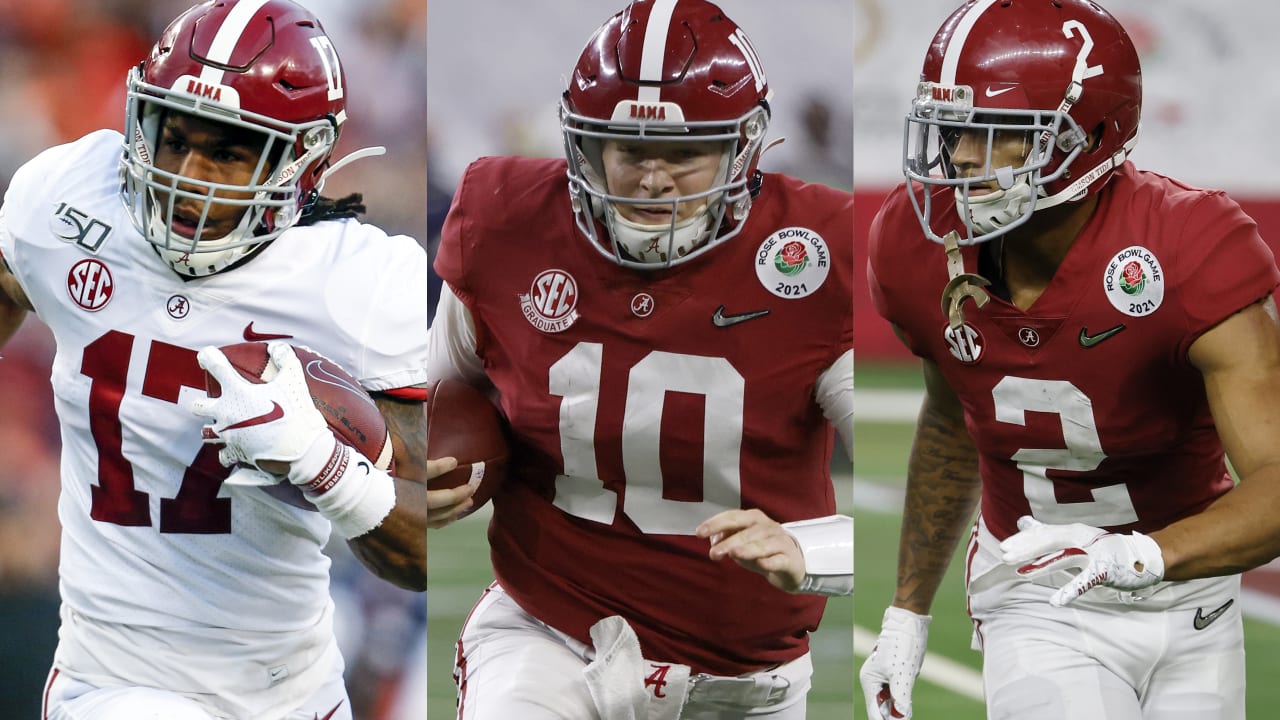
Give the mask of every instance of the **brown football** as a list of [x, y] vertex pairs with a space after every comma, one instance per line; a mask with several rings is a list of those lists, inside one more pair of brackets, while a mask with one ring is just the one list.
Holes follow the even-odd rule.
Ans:
[[456, 469], [429, 481], [429, 489], [443, 489], [469, 483], [477, 487], [473, 496], [473, 511], [489, 500], [505, 480], [510, 449], [505, 419], [495, 405], [480, 391], [461, 381], [442, 380], [433, 384], [429, 392], [426, 409], [428, 425], [427, 456], [431, 459], [454, 456], [459, 464]]
[[[348, 372], [332, 361], [308, 349], [294, 345], [293, 349], [301, 362], [312, 399], [337, 438], [361, 452], [381, 469], [391, 470], [393, 456], [391, 439], [385, 421], [373, 399]], [[245, 342], [219, 348], [241, 375], [252, 382], [265, 382], [274, 377], [275, 369], [269, 365], [266, 342]], [[221, 389], [216, 380], [206, 373], [206, 389], [210, 397], [219, 397]]]

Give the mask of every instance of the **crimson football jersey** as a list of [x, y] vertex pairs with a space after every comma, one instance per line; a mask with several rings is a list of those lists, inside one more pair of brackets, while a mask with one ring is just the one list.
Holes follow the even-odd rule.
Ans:
[[605, 616], [622, 615], [634, 626], [646, 657], [721, 675], [758, 670], [802, 655], [824, 609], [824, 598], [784, 593], [731, 561], [711, 562], [708, 541], [692, 535], [700, 522], [725, 509], [759, 508], [779, 523], [828, 515], [836, 511], [830, 474], [833, 432], [815, 398], [815, 382], [852, 344], [852, 210], [850, 194], [768, 173], [741, 235], [701, 257], [663, 271], [625, 270], [593, 249], [574, 225], [563, 161], [491, 157], [473, 163], [462, 180], [444, 230], [436, 268], [471, 312], [476, 328], [476, 348], [514, 430], [513, 476], [496, 498], [489, 533], [494, 570], [503, 587], [531, 614], [586, 643], [590, 626]]
[[[967, 428], [980, 454], [983, 519], [999, 540], [1016, 532], [1016, 518], [1028, 514], [1048, 523], [1080, 522], [1114, 530], [1151, 532], [1201, 510], [1232, 487], [1200, 374], [1186, 355], [1198, 336], [1243, 307], [1267, 297], [1280, 281], [1280, 274], [1253, 221], [1224, 193], [1197, 189], [1126, 164], [1117, 172], [1044, 293], [1025, 312], [994, 295], [984, 309], [966, 301], [963, 326], [953, 333], [938, 306], [947, 277], [944, 248], [925, 239], [904, 187], [899, 187], [884, 203], [871, 229], [869, 279], [877, 311], [899, 328], [913, 352], [936, 363], [963, 403]], [[939, 189], [933, 199], [935, 207], [950, 206], [937, 220], [939, 235], [962, 227], [950, 189]], [[980, 245], [963, 248], [966, 272], [978, 272]]]

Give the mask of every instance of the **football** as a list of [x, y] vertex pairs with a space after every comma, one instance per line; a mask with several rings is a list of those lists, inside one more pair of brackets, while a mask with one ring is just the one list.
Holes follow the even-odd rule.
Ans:
[[[302, 365], [309, 391], [316, 406], [337, 438], [358, 450], [383, 470], [392, 470], [393, 451], [388, 429], [379, 409], [371, 397], [348, 372], [332, 361], [308, 349], [294, 345], [294, 350]], [[276, 370], [269, 363], [266, 342], [246, 342], [218, 348], [241, 375], [252, 382], [266, 382], [273, 378]], [[206, 389], [209, 397], [219, 397], [221, 389], [216, 380], [206, 372]]]
[[490, 499], [505, 479], [509, 453], [509, 445], [506, 422], [497, 407], [480, 391], [461, 381], [441, 380], [430, 387], [426, 410], [428, 425], [427, 455], [429, 459], [455, 457], [459, 464], [456, 469], [429, 481], [429, 489], [446, 489], [469, 483], [475, 486], [472, 513]]

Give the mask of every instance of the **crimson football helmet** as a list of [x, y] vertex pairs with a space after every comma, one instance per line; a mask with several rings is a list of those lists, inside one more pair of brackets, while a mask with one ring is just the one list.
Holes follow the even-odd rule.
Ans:
[[[204, 276], [227, 268], [256, 247], [291, 228], [318, 196], [326, 174], [344, 162], [331, 166], [329, 159], [346, 116], [345, 80], [338, 55], [315, 15], [290, 0], [213, 0], [189, 9], [170, 24], [145, 60], [128, 74], [125, 151], [121, 166], [123, 197], [136, 227], [175, 270], [185, 275]], [[260, 135], [262, 146], [252, 184], [233, 185], [188, 178], [153, 165], [165, 115], [178, 112]], [[208, 238], [201, 233], [214, 205], [243, 207], [240, 224], [224, 237]], [[202, 209], [193, 239], [174, 232], [174, 207], [181, 199], [195, 200]]]
[[[1025, 223], [1034, 211], [1083, 199], [1100, 190], [1136, 145], [1141, 103], [1141, 70], [1134, 44], [1116, 19], [1090, 0], [970, 0], [947, 18], [931, 43], [906, 125], [903, 166], [913, 204], [928, 238], [943, 242], [931, 224], [934, 186], [953, 187], [958, 211], [968, 230], [961, 244], [986, 241]], [[985, 139], [986, 166], [972, 174], [958, 172], [948, 154], [965, 133]], [[1010, 133], [1022, 134], [1026, 154], [1020, 167], [993, 167], [992, 150], [997, 138]], [[922, 194], [915, 191], [915, 184], [924, 185]]]
[[[598, 29], [582, 52], [563, 95], [560, 114], [568, 165], [569, 184], [577, 225], [597, 250], [624, 266], [645, 269], [661, 268], [684, 262], [733, 237], [741, 229], [758, 186], [757, 167], [769, 121], [769, 87], [756, 54], [743, 31], [716, 6], [704, 0], [636, 0]], [[704, 192], [674, 197], [635, 199], [610, 192], [601, 158], [605, 141], [635, 142], [722, 142], [724, 147], [715, 181]], [[638, 224], [620, 216], [616, 203], [670, 207], [673, 220], [659, 225]], [[681, 202], [703, 205], [693, 216], [682, 220], [675, 217]]]

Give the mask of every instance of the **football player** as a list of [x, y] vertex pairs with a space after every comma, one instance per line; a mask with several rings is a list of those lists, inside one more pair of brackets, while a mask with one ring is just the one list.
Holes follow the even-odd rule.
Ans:
[[[61, 638], [43, 697], [46, 718], [350, 718], [322, 548], [335, 530], [374, 572], [399, 585], [422, 590], [426, 580], [425, 528], [465, 506], [464, 491], [427, 494], [421, 385], [425, 379], [427, 258], [415, 241], [359, 222], [360, 195], [334, 200], [320, 195], [326, 177], [340, 166], [330, 155], [347, 118], [342, 65], [317, 18], [289, 0], [227, 0], [196, 6], [177, 18], [127, 80], [126, 135], [106, 129], [42, 153], [16, 172], [0, 213], [0, 341], [10, 338], [29, 310], [42, 318], [57, 340], [52, 381], [62, 433]], [[375, 395], [393, 436], [396, 479], [336, 442], [310, 401], [296, 355], [283, 341], [270, 347], [277, 380], [262, 386], [243, 381], [212, 346], [273, 339], [308, 345], [349, 369]], [[231, 485], [226, 462], [293, 461], [266, 485]], [[220, 401], [206, 400], [204, 366], [223, 384]], [[262, 473], [243, 469], [238, 477], [260, 484]], [[214, 417], [206, 433], [193, 410]]]
[[852, 431], [851, 195], [757, 169], [772, 111], [766, 74], [743, 29], [705, 0], [638, 0], [605, 22], [590, 39], [568, 78], [560, 109], [566, 159], [488, 158], [473, 162], [462, 179], [444, 228], [436, 268], [446, 283], [431, 333], [429, 375], [495, 388], [514, 433], [513, 473], [495, 499], [489, 537], [496, 580], [472, 611], [457, 644], [458, 717], [470, 720], [510, 718], [803, 718], [811, 670], [807, 637], [819, 624], [827, 594], [847, 594], [852, 588], [852, 520], [836, 513], [830, 469], [836, 427], [847, 448]]
[[[910, 718], [912, 686], [925, 652], [930, 605], [960, 536], [972, 525], [965, 572], [975, 647], [982, 651], [988, 717], [1060, 719], [1244, 718], [1244, 656], [1237, 573], [1280, 555], [1280, 524], [1274, 509], [1280, 498], [1280, 336], [1273, 297], [1280, 275], [1252, 220], [1227, 195], [1140, 170], [1127, 159], [1137, 139], [1143, 84], [1135, 45], [1115, 18], [1088, 0], [971, 1], [948, 17], [929, 47], [907, 124], [902, 165], [907, 181], [887, 199], [871, 227], [869, 280], [877, 309], [923, 363], [926, 392], [909, 461], [896, 593], [860, 679], [870, 718]], [[1241, 479], [1236, 485], [1225, 468], [1224, 450]]]

